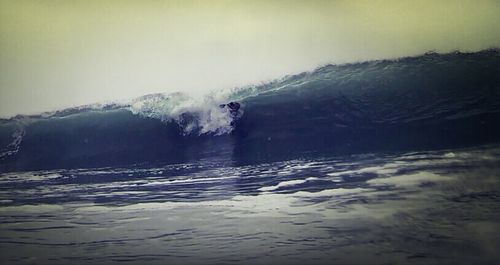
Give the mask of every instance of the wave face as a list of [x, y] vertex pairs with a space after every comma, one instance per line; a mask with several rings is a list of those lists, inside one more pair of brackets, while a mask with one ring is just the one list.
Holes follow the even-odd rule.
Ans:
[[[100, 167], [147, 163], [182, 163], [193, 160], [209, 158], [239, 164], [250, 164], [302, 157], [451, 148], [498, 142], [500, 138], [500, 50], [487, 50], [475, 53], [426, 54], [421, 56], [341, 65], [327, 65], [313, 71], [287, 77], [264, 85], [239, 88], [199, 98], [193, 98], [181, 93], [148, 95], [125, 103], [91, 105], [31, 116], [18, 116], [0, 121], [0, 171], [10, 171], [61, 168]], [[243, 107], [235, 113], [220, 105], [236, 100]]]

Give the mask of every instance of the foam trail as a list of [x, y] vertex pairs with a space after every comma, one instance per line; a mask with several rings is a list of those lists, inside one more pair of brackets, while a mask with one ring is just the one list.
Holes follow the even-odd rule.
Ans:
[[24, 128], [22, 127], [18, 127], [12, 134], [13, 141], [6, 146], [5, 148], [0, 149], [0, 159], [16, 154], [19, 150], [22, 140], [26, 133]]

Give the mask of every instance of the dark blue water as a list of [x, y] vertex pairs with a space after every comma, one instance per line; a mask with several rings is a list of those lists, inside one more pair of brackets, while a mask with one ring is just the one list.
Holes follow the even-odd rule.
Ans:
[[[30, 116], [21, 115], [0, 121], [0, 260], [2, 264], [468, 264], [498, 264], [500, 260], [500, 202], [500, 51], [489, 50], [475, 53], [427, 54], [416, 57], [324, 67], [259, 86], [251, 86], [194, 98], [180, 93], [148, 95], [128, 102], [90, 105]], [[233, 101], [241, 103], [242, 107], [236, 114], [219, 105]]]
[[245, 166], [230, 166], [207, 160], [194, 163], [148, 167], [131, 167], [87, 169], [71, 169], [5, 173], [0, 178], [0, 260], [5, 264], [273, 264], [498, 264], [500, 241], [500, 148], [493, 145], [468, 149], [419, 152], [386, 155], [370, 154], [332, 158], [293, 160]]
[[[19, 116], [0, 121], [0, 171], [17, 171], [39, 169], [121, 166], [139, 163], [184, 163], [212, 157], [233, 161], [241, 165], [306, 157], [373, 152], [393, 152], [463, 147], [500, 141], [500, 50], [488, 50], [474, 53], [428, 54], [416, 57], [342, 65], [328, 65], [307, 73], [287, 77], [269, 84], [213, 93], [203, 98], [191, 98], [184, 94], [150, 95], [129, 102], [104, 105], [91, 105], [31, 116]], [[232, 101], [240, 102], [242, 106], [236, 118], [219, 104]]]

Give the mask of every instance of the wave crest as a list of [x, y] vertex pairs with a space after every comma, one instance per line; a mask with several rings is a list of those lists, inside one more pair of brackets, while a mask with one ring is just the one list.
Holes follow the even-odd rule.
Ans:
[[206, 134], [221, 135], [230, 133], [233, 129], [233, 122], [235, 118], [241, 117], [242, 111], [240, 109], [236, 116], [232, 114], [228, 109], [220, 106], [221, 103], [228, 101], [228, 93], [218, 92], [200, 97], [195, 97], [184, 93], [158, 94], [149, 95], [135, 99], [128, 108], [134, 114], [150, 118], [158, 119], [164, 122], [175, 122], [182, 128], [184, 135], [195, 134]]

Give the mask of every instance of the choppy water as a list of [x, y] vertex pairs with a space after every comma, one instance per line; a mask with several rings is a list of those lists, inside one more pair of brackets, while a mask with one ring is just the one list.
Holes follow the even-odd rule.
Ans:
[[500, 146], [483, 146], [474, 148], [410, 153], [354, 155], [238, 166], [228, 161], [204, 160], [194, 163], [157, 166], [144, 165], [121, 168], [79, 169], [4, 173], [0, 175], [0, 260], [2, 264], [308, 264], [499, 264], [500, 257]]

